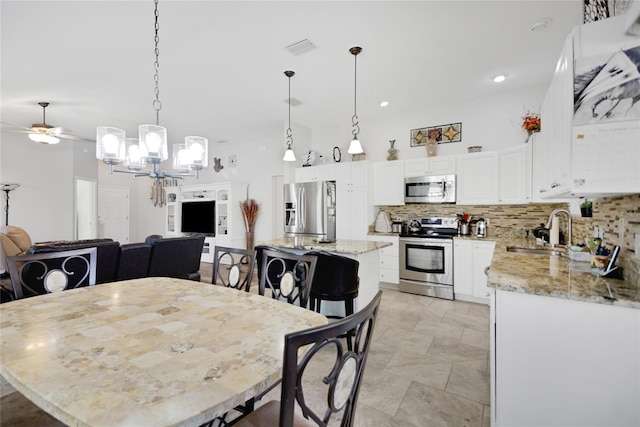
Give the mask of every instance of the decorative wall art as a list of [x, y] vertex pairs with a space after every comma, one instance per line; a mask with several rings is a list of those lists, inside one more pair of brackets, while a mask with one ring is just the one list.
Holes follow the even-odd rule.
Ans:
[[449, 124], [423, 128], [412, 129], [410, 135], [410, 146], [413, 147], [425, 146], [428, 141], [434, 142], [440, 144], [440, 143], [461, 142], [461, 123], [452, 123]]

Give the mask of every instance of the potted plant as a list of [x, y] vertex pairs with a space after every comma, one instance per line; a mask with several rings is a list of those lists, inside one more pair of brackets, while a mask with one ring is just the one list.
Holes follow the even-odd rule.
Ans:
[[580, 207], [582, 217], [592, 217], [592, 201], [586, 199], [581, 203]]

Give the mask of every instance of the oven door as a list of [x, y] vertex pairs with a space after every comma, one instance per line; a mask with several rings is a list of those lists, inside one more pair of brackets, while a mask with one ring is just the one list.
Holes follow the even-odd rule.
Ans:
[[453, 285], [453, 262], [452, 239], [413, 238], [400, 238], [400, 279], [446, 285]]

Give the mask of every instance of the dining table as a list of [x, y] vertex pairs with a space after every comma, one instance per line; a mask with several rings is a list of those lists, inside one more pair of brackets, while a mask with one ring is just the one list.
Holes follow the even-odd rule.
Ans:
[[267, 297], [226, 287], [181, 279], [153, 277], [109, 283], [27, 298], [2, 304], [0, 311], [0, 373], [17, 391], [64, 424], [79, 426], [197, 426], [224, 414], [267, 390], [281, 378], [285, 334], [327, 324], [327, 318], [319, 313]]

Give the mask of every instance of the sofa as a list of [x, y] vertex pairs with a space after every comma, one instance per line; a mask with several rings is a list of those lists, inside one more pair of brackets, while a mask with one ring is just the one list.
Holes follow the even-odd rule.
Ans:
[[97, 247], [96, 284], [147, 277], [170, 277], [200, 281], [200, 259], [205, 237], [202, 233], [189, 236], [165, 238], [159, 235], [148, 236], [143, 243], [121, 244], [111, 239], [93, 239], [70, 241], [55, 241], [32, 243], [27, 233], [19, 227], [5, 226], [0, 234], [0, 243], [4, 256], [11, 256], [70, 250], [91, 247]]

